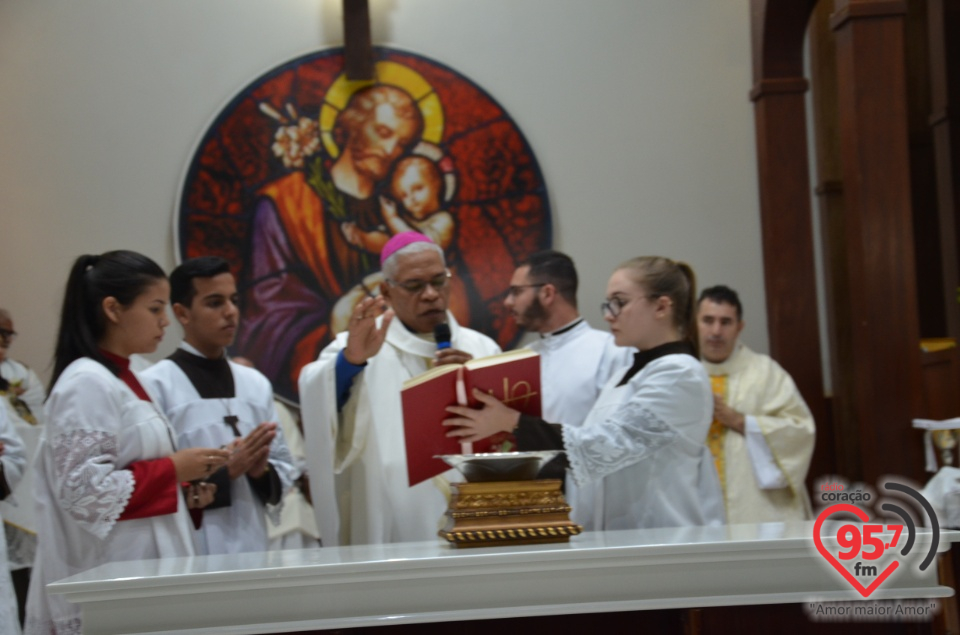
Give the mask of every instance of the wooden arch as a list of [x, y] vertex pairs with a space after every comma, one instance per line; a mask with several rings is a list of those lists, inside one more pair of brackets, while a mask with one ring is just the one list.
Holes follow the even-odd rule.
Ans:
[[910, 161], [907, 124], [904, 49], [905, 0], [821, 0], [833, 3], [829, 26], [836, 49], [837, 89], [837, 136], [840, 164], [838, 229], [827, 245], [828, 306], [834, 395], [830, 405], [824, 395], [818, 327], [808, 143], [803, 52], [806, 29], [817, 4], [815, 0], [752, 0], [753, 85], [766, 296], [772, 354], [792, 375], [818, 420], [818, 464], [810, 471], [815, 477], [829, 467], [849, 478], [873, 484], [885, 473], [923, 479], [922, 454], [910, 421], [923, 413], [918, 308], [910, 187]]

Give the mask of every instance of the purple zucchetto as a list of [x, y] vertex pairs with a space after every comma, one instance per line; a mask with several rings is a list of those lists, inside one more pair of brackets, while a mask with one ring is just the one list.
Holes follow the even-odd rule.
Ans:
[[387, 259], [392, 255], [401, 249], [411, 244], [419, 242], [424, 242], [435, 243], [432, 239], [421, 233], [413, 231], [408, 231], [394, 235], [384, 246], [380, 254], [380, 263], [382, 268]]

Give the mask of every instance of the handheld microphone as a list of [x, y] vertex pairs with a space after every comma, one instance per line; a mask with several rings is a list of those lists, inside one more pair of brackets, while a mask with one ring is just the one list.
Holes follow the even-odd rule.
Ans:
[[445, 323], [439, 323], [434, 328], [434, 335], [437, 346], [437, 350], [441, 350], [451, 348], [451, 330], [449, 324]]
[[[451, 348], [451, 330], [449, 324], [445, 323], [439, 323], [434, 328], [434, 335], [436, 342], [438, 351]], [[463, 371], [462, 367], [457, 370], [456, 391], [458, 404], [464, 406], [468, 405]], [[473, 446], [472, 442], [460, 442], [461, 454], [468, 455], [473, 455]]]

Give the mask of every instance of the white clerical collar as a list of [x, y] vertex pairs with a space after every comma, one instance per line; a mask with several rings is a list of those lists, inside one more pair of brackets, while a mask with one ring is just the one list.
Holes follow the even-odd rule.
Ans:
[[560, 328], [548, 333], [540, 333], [540, 338], [545, 339], [555, 337], [574, 331], [579, 326], [582, 324], [586, 324], [582, 316], [579, 316]]
[[[400, 320], [395, 318], [389, 325], [386, 340], [399, 349], [426, 358], [433, 358], [436, 353], [436, 343], [432, 333], [428, 335], [429, 339], [421, 338], [421, 334], [411, 332]], [[448, 311], [447, 316], [451, 331], [451, 341], [455, 347], [458, 339], [460, 327], [452, 313]], [[378, 317], [378, 327], [382, 318]]]
[[434, 345], [436, 344], [436, 336], [434, 332], [423, 333], [415, 331], [407, 325], [395, 317], [394, 322], [399, 322], [407, 332], [410, 335], [424, 341]]

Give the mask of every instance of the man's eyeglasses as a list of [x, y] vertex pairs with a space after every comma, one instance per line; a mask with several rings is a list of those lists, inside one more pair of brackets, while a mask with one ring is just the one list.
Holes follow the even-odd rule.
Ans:
[[401, 282], [390, 280], [386, 281], [393, 286], [399, 287], [412, 294], [418, 294], [425, 290], [428, 285], [439, 291], [446, 287], [451, 277], [451, 273], [448, 271], [438, 275], [427, 281], [419, 280], [413, 280]]
[[15, 331], [6, 329], [0, 329], [0, 338], [8, 342], [12, 342], [16, 338], [17, 334]]
[[506, 294], [507, 297], [514, 297], [518, 296], [523, 289], [528, 288], [536, 288], [544, 286], [549, 283], [534, 283], [532, 284], [518, 285], [510, 286], [507, 291]]

